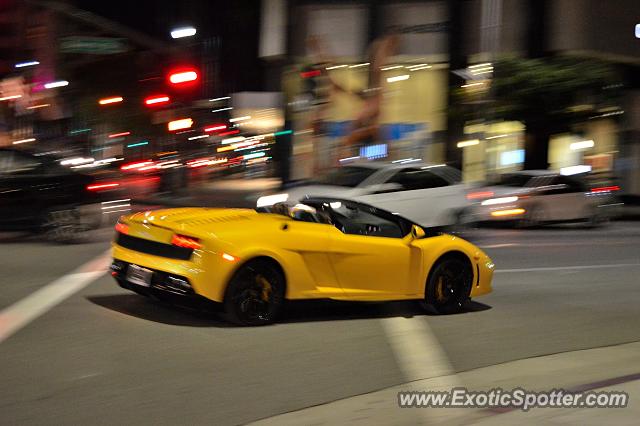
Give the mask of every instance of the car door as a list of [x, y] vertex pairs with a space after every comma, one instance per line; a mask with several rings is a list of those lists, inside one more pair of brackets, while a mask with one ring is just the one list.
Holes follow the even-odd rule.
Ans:
[[370, 204], [395, 212], [426, 227], [450, 225], [455, 222], [454, 212], [458, 209], [462, 208], [465, 202], [463, 188], [458, 185], [453, 185], [443, 177], [437, 175], [428, 169], [414, 168], [405, 168], [399, 170], [377, 189], [372, 187], [375, 193], [358, 197], [358, 199]]
[[332, 262], [329, 255], [330, 237], [330, 231], [335, 230], [331, 225], [309, 222], [297, 218], [295, 221], [283, 224], [280, 231], [277, 235], [278, 240], [274, 242], [278, 247], [293, 255], [289, 258], [289, 267], [295, 274], [296, 286], [291, 286], [289, 297], [298, 298], [314, 297], [333, 298], [340, 298], [344, 295], [341, 287], [332, 268], [328, 266]]
[[404, 239], [405, 232], [399, 220], [390, 215], [381, 215], [377, 209], [357, 203], [343, 202], [332, 203], [332, 219], [335, 227], [330, 228], [329, 251], [330, 261], [339, 283], [343, 290], [346, 299], [357, 300], [382, 300], [392, 298], [406, 298], [410, 285], [412, 261], [416, 261], [421, 254]]
[[540, 198], [542, 199], [546, 215], [546, 220], [559, 221], [573, 220], [585, 217], [585, 212], [587, 209], [587, 201], [584, 192], [584, 187], [574, 180], [564, 176], [556, 176]]
[[565, 187], [564, 188], [561, 195], [558, 199], [559, 216], [564, 220], [575, 220], [584, 218], [591, 215], [591, 208], [592, 206], [585, 194], [587, 190], [584, 184], [575, 178], [568, 176], [559, 176], [556, 181]]

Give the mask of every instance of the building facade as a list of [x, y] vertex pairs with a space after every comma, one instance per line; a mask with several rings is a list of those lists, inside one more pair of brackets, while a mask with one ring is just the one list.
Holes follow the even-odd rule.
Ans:
[[[607, 62], [621, 76], [622, 94], [619, 105], [597, 113], [565, 132], [551, 136], [545, 162], [554, 169], [577, 165], [591, 165], [593, 170], [612, 173], [623, 177], [629, 190], [638, 193], [638, 131], [637, 118], [640, 41], [634, 37], [637, 4], [632, 0], [595, 1], [589, 0], [534, 1], [530, 0], [336, 1], [301, 1], [263, 0], [261, 39], [271, 41], [262, 58], [269, 64], [285, 59], [283, 87], [288, 96], [295, 135], [292, 144], [293, 177], [305, 177], [341, 158], [358, 157], [397, 159], [412, 157], [435, 163], [448, 162], [459, 165], [468, 181], [482, 180], [492, 173], [522, 168], [525, 156], [527, 127], [524, 123], [516, 121], [495, 121], [490, 102], [477, 102], [478, 120], [462, 122], [452, 114], [453, 92], [460, 89], [473, 91], [485, 84], [491, 87], [493, 61], [507, 55], [525, 58], [571, 56]], [[382, 93], [379, 113], [375, 119], [379, 129], [377, 140], [366, 140], [353, 149], [339, 150], [359, 122], [359, 116], [368, 105], [366, 97], [356, 95], [367, 90], [378, 90]], [[396, 46], [384, 55], [385, 63], [373, 63], [377, 44], [390, 31], [398, 34]], [[323, 95], [304, 81], [310, 70], [321, 69], [320, 79], [327, 75], [331, 82]], [[372, 72], [378, 72], [379, 87], [370, 87]], [[319, 120], [324, 124], [320, 132], [313, 123]], [[593, 145], [576, 143], [593, 140]], [[328, 84], [316, 81], [315, 86]]]

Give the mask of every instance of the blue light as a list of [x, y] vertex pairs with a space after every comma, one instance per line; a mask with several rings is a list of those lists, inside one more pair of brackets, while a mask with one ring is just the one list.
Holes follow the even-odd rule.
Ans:
[[138, 147], [146, 145], [150, 144], [149, 143], [148, 141], [143, 141], [136, 143], [127, 145], [127, 148], [131, 148]]
[[383, 158], [387, 156], [387, 144], [379, 144], [366, 146], [360, 148], [360, 157], [371, 159], [376, 159]]
[[504, 166], [508, 165], [519, 164], [524, 162], [525, 153], [524, 149], [519, 149], [517, 150], [502, 152], [500, 156], [500, 164]]

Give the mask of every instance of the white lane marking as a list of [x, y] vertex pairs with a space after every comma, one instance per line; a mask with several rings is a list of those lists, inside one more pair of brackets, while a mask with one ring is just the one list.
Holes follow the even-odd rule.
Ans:
[[[423, 317], [405, 318], [401, 316], [381, 319], [382, 327], [385, 332], [387, 341], [392, 350], [398, 367], [403, 374], [406, 382], [403, 386], [405, 391], [449, 390], [453, 388], [463, 386], [440, 343]], [[416, 410], [410, 413], [413, 417], [411, 424], [430, 424], [441, 423], [444, 419], [450, 422], [467, 414], [463, 409], [448, 409], [443, 419], [443, 411], [433, 410]], [[419, 380], [430, 379], [430, 389], [419, 389]]]
[[381, 320], [389, 344], [407, 381], [411, 381], [447, 375], [451, 374], [454, 370], [439, 342], [424, 319], [420, 317], [411, 318], [397, 317], [392, 317]]
[[552, 267], [521, 268], [519, 269], [498, 269], [493, 273], [515, 273], [526, 272], [549, 271], [576, 270], [598, 269], [605, 268], [635, 267], [640, 267], [640, 263], [623, 263], [619, 264], [611, 264], [589, 265], [564, 266]]
[[[589, 246], [593, 246], [593, 242], [570, 241], [572, 242], [552, 243], [506, 243], [487, 245], [478, 245], [479, 248], [486, 249], [507, 248], [510, 247], [524, 247], [528, 248], [537, 247], [562, 247]], [[629, 242], [621, 241], [615, 241], [611, 242], [598, 242], [597, 245], [600, 246], [612, 246], [629, 245]]]
[[55, 280], [19, 301], [4, 309], [0, 313], [0, 343], [55, 306], [73, 294], [79, 291], [87, 286], [105, 273], [110, 261], [110, 250], [84, 264], [72, 272]]

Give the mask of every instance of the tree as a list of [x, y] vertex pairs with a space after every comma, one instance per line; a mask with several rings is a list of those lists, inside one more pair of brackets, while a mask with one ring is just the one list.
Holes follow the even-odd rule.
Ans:
[[598, 114], [598, 110], [617, 105], [620, 84], [615, 71], [610, 65], [596, 60], [571, 57], [552, 57], [554, 58], [534, 59], [504, 58], [494, 65], [495, 73], [491, 89], [492, 108], [495, 118], [521, 121], [526, 125], [525, 146], [525, 169], [547, 168], [549, 137], [553, 134], [569, 131], [574, 124], [585, 121]]
[[[617, 106], [621, 84], [614, 68], [609, 64], [589, 58], [567, 57], [556, 57], [535, 59], [507, 58], [499, 59], [494, 65], [494, 76], [488, 93], [478, 90], [460, 91], [465, 107], [462, 111], [466, 119], [505, 120], [521, 121], [526, 126], [525, 143], [525, 169], [546, 169], [550, 135], [570, 131], [575, 124], [586, 121], [599, 114], [599, 110]], [[484, 116], [479, 118], [478, 111]]]

